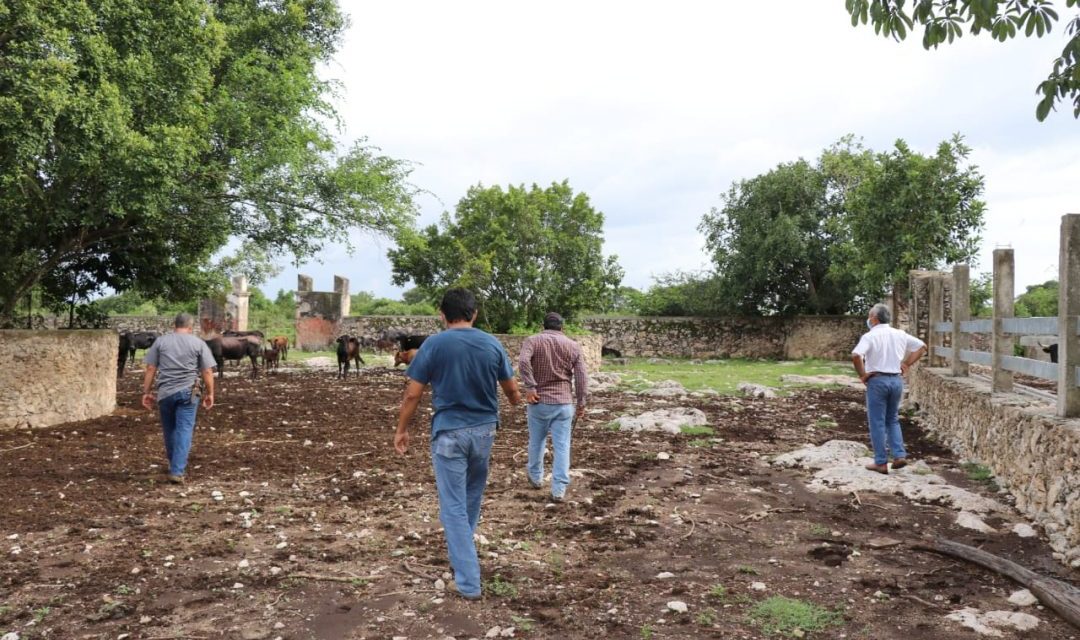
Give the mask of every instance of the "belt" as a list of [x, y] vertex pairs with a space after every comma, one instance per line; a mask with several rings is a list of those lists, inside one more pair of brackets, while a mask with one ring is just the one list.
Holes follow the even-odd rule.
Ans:
[[875, 372], [872, 372], [867, 375], [872, 376], [899, 376], [902, 374], [898, 373]]

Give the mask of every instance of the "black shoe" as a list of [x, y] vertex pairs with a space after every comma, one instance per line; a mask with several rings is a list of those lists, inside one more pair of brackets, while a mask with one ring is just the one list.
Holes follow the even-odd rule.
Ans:
[[528, 478], [528, 482], [531, 488], [534, 489], [541, 489], [542, 487], [541, 483], [539, 482], [534, 481], [530, 478]]

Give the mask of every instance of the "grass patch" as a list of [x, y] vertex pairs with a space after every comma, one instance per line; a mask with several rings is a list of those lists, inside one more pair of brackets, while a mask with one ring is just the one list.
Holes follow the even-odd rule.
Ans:
[[686, 443], [691, 447], [695, 447], [708, 448], [713, 445], [713, 441], [710, 439], [696, 439]]
[[779, 379], [783, 375], [842, 375], [855, 377], [849, 364], [813, 359], [783, 362], [779, 361], [734, 359], [705, 363], [674, 359], [652, 364], [645, 358], [634, 358], [624, 365], [604, 364], [604, 371], [628, 373], [638, 373], [637, 377], [624, 377], [622, 388], [633, 391], [639, 391], [647, 387], [648, 383], [669, 379], [677, 381], [690, 391], [712, 389], [724, 395], [741, 395], [736, 386], [742, 381], [773, 387], [788, 387]]
[[695, 619], [697, 624], [704, 627], [710, 627], [714, 625], [716, 621], [716, 612], [711, 609], [700, 612]]
[[652, 628], [649, 624], [645, 624], [640, 628], [639, 635], [642, 640], [651, 640], [653, 636], [654, 632]]
[[725, 586], [721, 584], [715, 584], [709, 589], [708, 595], [713, 598], [720, 599], [724, 599], [727, 595], [727, 590]]
[[535, 626], [535, 621], [528, 617], [516, 616], [511, 616], [511, 619], [518, 630], [525, 632], [529, 632], [533, 630]]
[[827, 609], [805, 601], [775, 595], [760, 603], [751, 609], [749, 616], [751, 622], [759, 627], [767, 634], [780, 634], [791, 637], [802, 637], [797, 631], [811, 633], [842, 624], [842, 612]]
[[705, 426], [696, 426], [684, 425], [680, 427], [681, 433], [685, 435], [694, 436], [714, 435], [714, 431], [711, 427]]
[[999, 488], [994, 479], [994, 475], [992, 471], [988, 466], [976, 463], [963, 463], [961, 467], [971, 481], [985, 486], [992, 491], [997, 491]]
[[759, 575], [759, 572], [754, 567], [747, 565], [741, 565], [737, 567], [737, 571], [742, 574], [751, 575]]
[[831, 536], [831, 528], [818, 524], [810, 524], [810, 530], [811, 534], [821, 537], [824, 536]]
[[513, 598], [518, 595], [518, 589], [514, 584], [504, 579], [499, 575], [495, 575], [494, 577], [484, 583], [484, 589], [489, 593], [495, 596]]

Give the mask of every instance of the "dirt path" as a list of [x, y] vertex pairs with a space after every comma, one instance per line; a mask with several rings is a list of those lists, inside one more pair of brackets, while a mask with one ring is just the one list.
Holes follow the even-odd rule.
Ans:
[[[748, 617], [755, 604], [778, 594], [842, 611], [839, 625], [809, 637], [897, 639], [978, 637], [943, 616], [958, 608], [1013, 609], [1006, 599], [1018, 587], [978, 568], [908, 549], [906, 543], [937, 534], [987, 549], [1045, 573], [1076, 580], [1037, 538], [1021, 539], [1010, 533], [980, 534], [954, 525], [955, 511], [891, 496], [807, 492], [807, 472], [774, 469], [764, 458], [830, 439], [866, 440], [861, 395], [857, 390], [810, 391], [773, 401], [707, 397], [677, 404], [702, 409], [716, 429], [714, 443], [697, 437], [612, 432], [609, 419], [675, 402], [609, 393], [597, 395], [573, 442], [575, 475], [567, 503], [555, 506], [524, 482], [524, 412], [504, 410], [482, 522], [482, 566], [488, 592], [480, 603], [464, 602], [437, 590], [447, 568], [424, 429], [407, 458], [395, 455], [390, 445], [403, 378], [401, 372], [372, 368], [342, 384], [326, 373], [281, 374], [257, 381], [226, 379], [216, 410], [200, 415], [187, 486], [166, 485], [157, 417], [137, 408], [137, 371], [121, 380], [120, 409], [111, 417], [40, 431], [0, 432], [0, 535], [0, 633], [17, 630], [22, 638], [468, 638], [511, 627], [516, 638], [767, 638]], [[953, 456], [922, 437], [915, 425], [905, 425], [912, 453], [961, 486], [993, 496], [958, 471]], [[1028, 635], [1004, 630], [1004, 638], [1080, 638], [1051, 612], [1028, 608], [1042, 623]], [[874, 549], [871, 538], [891, 538], [904, 544]], [[686, 602], [688, 614], [669, 611], [667, 602]]]

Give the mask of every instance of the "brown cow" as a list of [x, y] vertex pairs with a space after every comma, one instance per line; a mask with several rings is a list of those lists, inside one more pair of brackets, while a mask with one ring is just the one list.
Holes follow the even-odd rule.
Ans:
[[395, 354], [395, 359], [394, 368], [400, 364], [404, 364], [409, 365], [417, 353], [418, 349], [410, 349], [405, 351], [400, 351]]
[[277, 369], [279, 365], [279, 361], [280, 353], [278, 349], [270, 349], [268, 348], [263, 350], [262, 355], [263, 367], [268, 371], [272, 368]]
[[286, 336], [281, 335], [275, 336], [270, 340], [271, 347], [279, 352], [281, 361], [287, 361], [287, 356], [289, 340]]
[[374, 353], [392, 353], [397, 351], [397, 343], [395, 340], [387, 338], [380, 338], [374, 342]]

